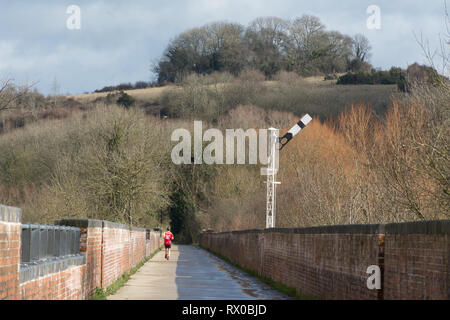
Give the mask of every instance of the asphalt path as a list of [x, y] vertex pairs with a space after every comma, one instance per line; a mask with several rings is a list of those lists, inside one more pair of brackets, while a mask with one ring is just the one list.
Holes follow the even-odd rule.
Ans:
[[164, 250], [159, 252], [133, 275], [126, 284], [117, 291], [114, 295], [108, 296], [108, 300], [202, 300], [206, 299], [217, 300], [252, 300], [289, 299], [288, 297], [253, 277], [206, 251], [196, 246], [182, 245], [173, 245], [169, 262], [164, 258]]

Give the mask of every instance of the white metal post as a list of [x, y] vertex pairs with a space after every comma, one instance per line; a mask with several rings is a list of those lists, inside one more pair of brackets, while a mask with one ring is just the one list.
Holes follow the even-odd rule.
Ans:
[[275, 228], [276, 206], [276, 185], [281, 183], [276, 181], [276, 175], [278, 168], [277, 160], [278, 129], [273, 128], [269, 128], [269, 145], [268, 143], [269, 151], [269, 155], [267, 173], [267, 192], [266, 215], [266, 228]]
[[266, 228], [275, 228], [276, 208], [276, 185], [281, 183], [276, 181], [276, 175], [278, 168], [278, 152], [287, 145], [288, 142], [294, 137], [307, 125], [311, 122], [312, 118], [307, 113], [282, 137], [278, 139], [278, 129], [273, 128], [269, 128], [269, 155], [267, 173], [267, 192], [266, 215]]

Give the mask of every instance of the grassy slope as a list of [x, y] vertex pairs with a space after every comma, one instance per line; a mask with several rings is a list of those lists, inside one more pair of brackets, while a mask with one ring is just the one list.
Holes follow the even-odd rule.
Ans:
[[[323, 118], [336, 116], [345, 107], [355, 104], [360, 104], [371, 105], [376, 112], [384, 113], [391, 95], [396, 91], [396, 85], [336, 85], [336, 80], [330, 80], [324, 81], [322, 77], [309, 77], [303, 79], [304, 81], [299, 84], [298, 89], [293, 91], [288, 98], [285, 92], [282, 93], [278, 92], [279, 84], [277, 81], [265, 81], [264, 86], [271, 92], [263, 96], [256, 104], [265, 109], [273, 109], [283, 111], [289, 111], [295, 113], [304, 113], [307, 108], [316, 115], [320, 115]], [[125, 92], [133, 97], [142, 104], [147, 103], [162, 107], [160, 98], [165, 91], [178, 86], [170, 85], [163, 87], [150, 88], [131, 90], [125, 90]], [[82, 103], [88, 103], [100, 98], [104, 98], [111, 93], [118, 93], [118, 91], [110, 92], [83, 94], [68, 96], [66, 98], [71, 98]]]
[[[171, 86], [167, 86], [163, 87], [160, 87], [140, 89], [130, 90], [125, 90], [126, 93], [132, 96], [137, 99], [145, 101], [149, 100], [153, 100], [159, 98], [162, 92]], [[105, 97], [111, 93], [117, 93], [118, 91], [112, 92], [104, 92], [84, 94], [73, 95], [65, 96], [68, 98], [72, 98], [78, 101], [83, 102], [90, 102], [98, 98]]]

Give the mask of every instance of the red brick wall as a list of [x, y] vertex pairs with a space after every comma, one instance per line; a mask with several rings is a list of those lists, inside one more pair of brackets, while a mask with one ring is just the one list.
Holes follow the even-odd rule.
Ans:
[[103, 230], [101, 221], [96, 221], [96, 223], [91, 223], [91, 225], [79, 228], [81, 232], [80, 241], [80, 252], [85, 253], [86, 257], [86, 274], [85, 285], [88, 295], [94, 294], [96, 287], [101, 287], [102, 275], [102, 244]]
[[21, 226], [20, 222], [21, 209], [2, 206], [0, 205], [0, 299], [20, 299], [19, 282], [20, 249]]
[[286, 234], [280, 233], [269, 233], [265, 235], [264, 248], [264, 254], [263, 275], [267, 276], [276, 281], [287, 284], [311, 296], [326, 299], [377, 299], [377, 290], [367, 290], [366, 280], [368, 276], [366, 272], [368, 266], [377, 264], [378, 258], [377, 253], [378, 235], [356, 234], [300, 234], [290, 233]]
[[[450, 279], [449, 266], [450, 244], [449, 240], [450, 228], [450, 220], [378, 225], [338, 226], [292, 229], [255, 230], [222, 233], [203, 233], [200, 238], [200, 245], [222, 255], [244, 267], [288, 286], [296, 288], [299, 293], [322, 299], [450, 299]], [[379, 265], [383, 272], [382, 290], [369, 290], [366, 285], [369, 275], [365, 272], [370, 265]]]
[[88, 298], [90, 294], [88, 288], [86, 287], [87, 279], [86, 265], [80, 266], [70, 268], [61, 272], [55, 273], [26, 282], [20, 285], [20, 288], [23, 300], [83, 300]]
[[58, 224], [82, 227], [86, 227], [86, 223], [91, 227], [82, 228], [82, 243], [81, 247], [83, 251], [83, 240], [86, 236], [89, 244], [86, 246], [87, 254], [87, 266], [88, 270], [87, 274], [90, 293], [94, 291], [96, 287], [106, 288], [120, 277], [142, 261], [149, 255], [159, 248], [162, 244], [159, 233], [152, 232], [152, 241], [147, 242], [146, 237], [146, 230], [141, 228], [129, 227], [125, 225], [105, 221], [93, 220], [82, 220], [73, 219], [59, 221]]
[[385, 290], [384, 295], [386, 299], [450, 299], [450, 248], [449, 227], [450, 223], [447, 223], [446, 230], [444, 225], [434, 222], [430, 222], [426, 225], [416, 223], [411, 225], [416, 229], [414, 234], [408, 234], [403, 230], [394, 224], [390, 224], [386, 226], [385, 251]]
[[162, 237], [161, 232], [157, 231], [151, 231], [150, 236], [150, 240], [146, 242], [145, 255], [146, 257], [151, 255], [153, 253], [159, 248], [163, 245], [163, 241]]
[[129, 271], [130, 267], [129, 263], [130, 247], [130, 233], [129, 229], [125, 229], [120, 226], [115, 227], [105, 226], [103, 229], [103, 249], [102, 272], [103, 277], [102, 282], [102, 287], [106, 288], [110, 285], [123, 274]]
[[151, 241], [146, 241], [146, 229], [130, 228], [126, 226], [105, 221], [86, 219], [73, 219], [57, 221], [57, 224], [79, 227], [81, 232], [80, 241], [80, 251], [86, 256], [86, 264], [83, 259], [77, 261], [82, 265], [72, 266], [67, 269], [36, 278], [26, 282], [20, 283], [20, 248], [21, 236], [20, 209], [0, 206], [0, 299], [32, 299], [71, 300], [86, 299], [93, 294], [97, 287], [106, 288], [126, 272], [143, 260], [161, 246], [162, 242], [159, 232], [151, 232]]
[[161, 242], [159, 233], [152, 232], [153, 238], [147, 243], [146, 236], [146, 230], [138, 228], [130, 228], [124, 225], [109, 223], [111, 222], [104, 222], [103, 233], [103, 250], [102, 273], [103, 277], [102, 282], [102, 287], [106, 288], [126, 272], [128, 272], [135, 266], [145, 259], [145, 257], [151, 254], [161, 246]]
[[145, 229], [140, 230], [136, 228], [130, 231], [130, 238], [131, 252], [134, 253], [129, 255], [129, 270], [135, 266], [140, 262], [145, 259], [146, 255], [146, 233]]

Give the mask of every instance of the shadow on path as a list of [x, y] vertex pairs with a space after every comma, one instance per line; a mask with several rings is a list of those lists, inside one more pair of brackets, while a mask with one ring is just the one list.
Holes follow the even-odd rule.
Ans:
[[164, 250], [159, 252], [133, 275], [126, 284], [113, 295], [109, 296], [107, 300], [173, 300], [177, 299], [190, 300], [234, 300], [275, 299], [289, 299], [289, 298], [249, 275], [199, 247], [186, 245], [173, 245], [169, 262], [164, 257]]

